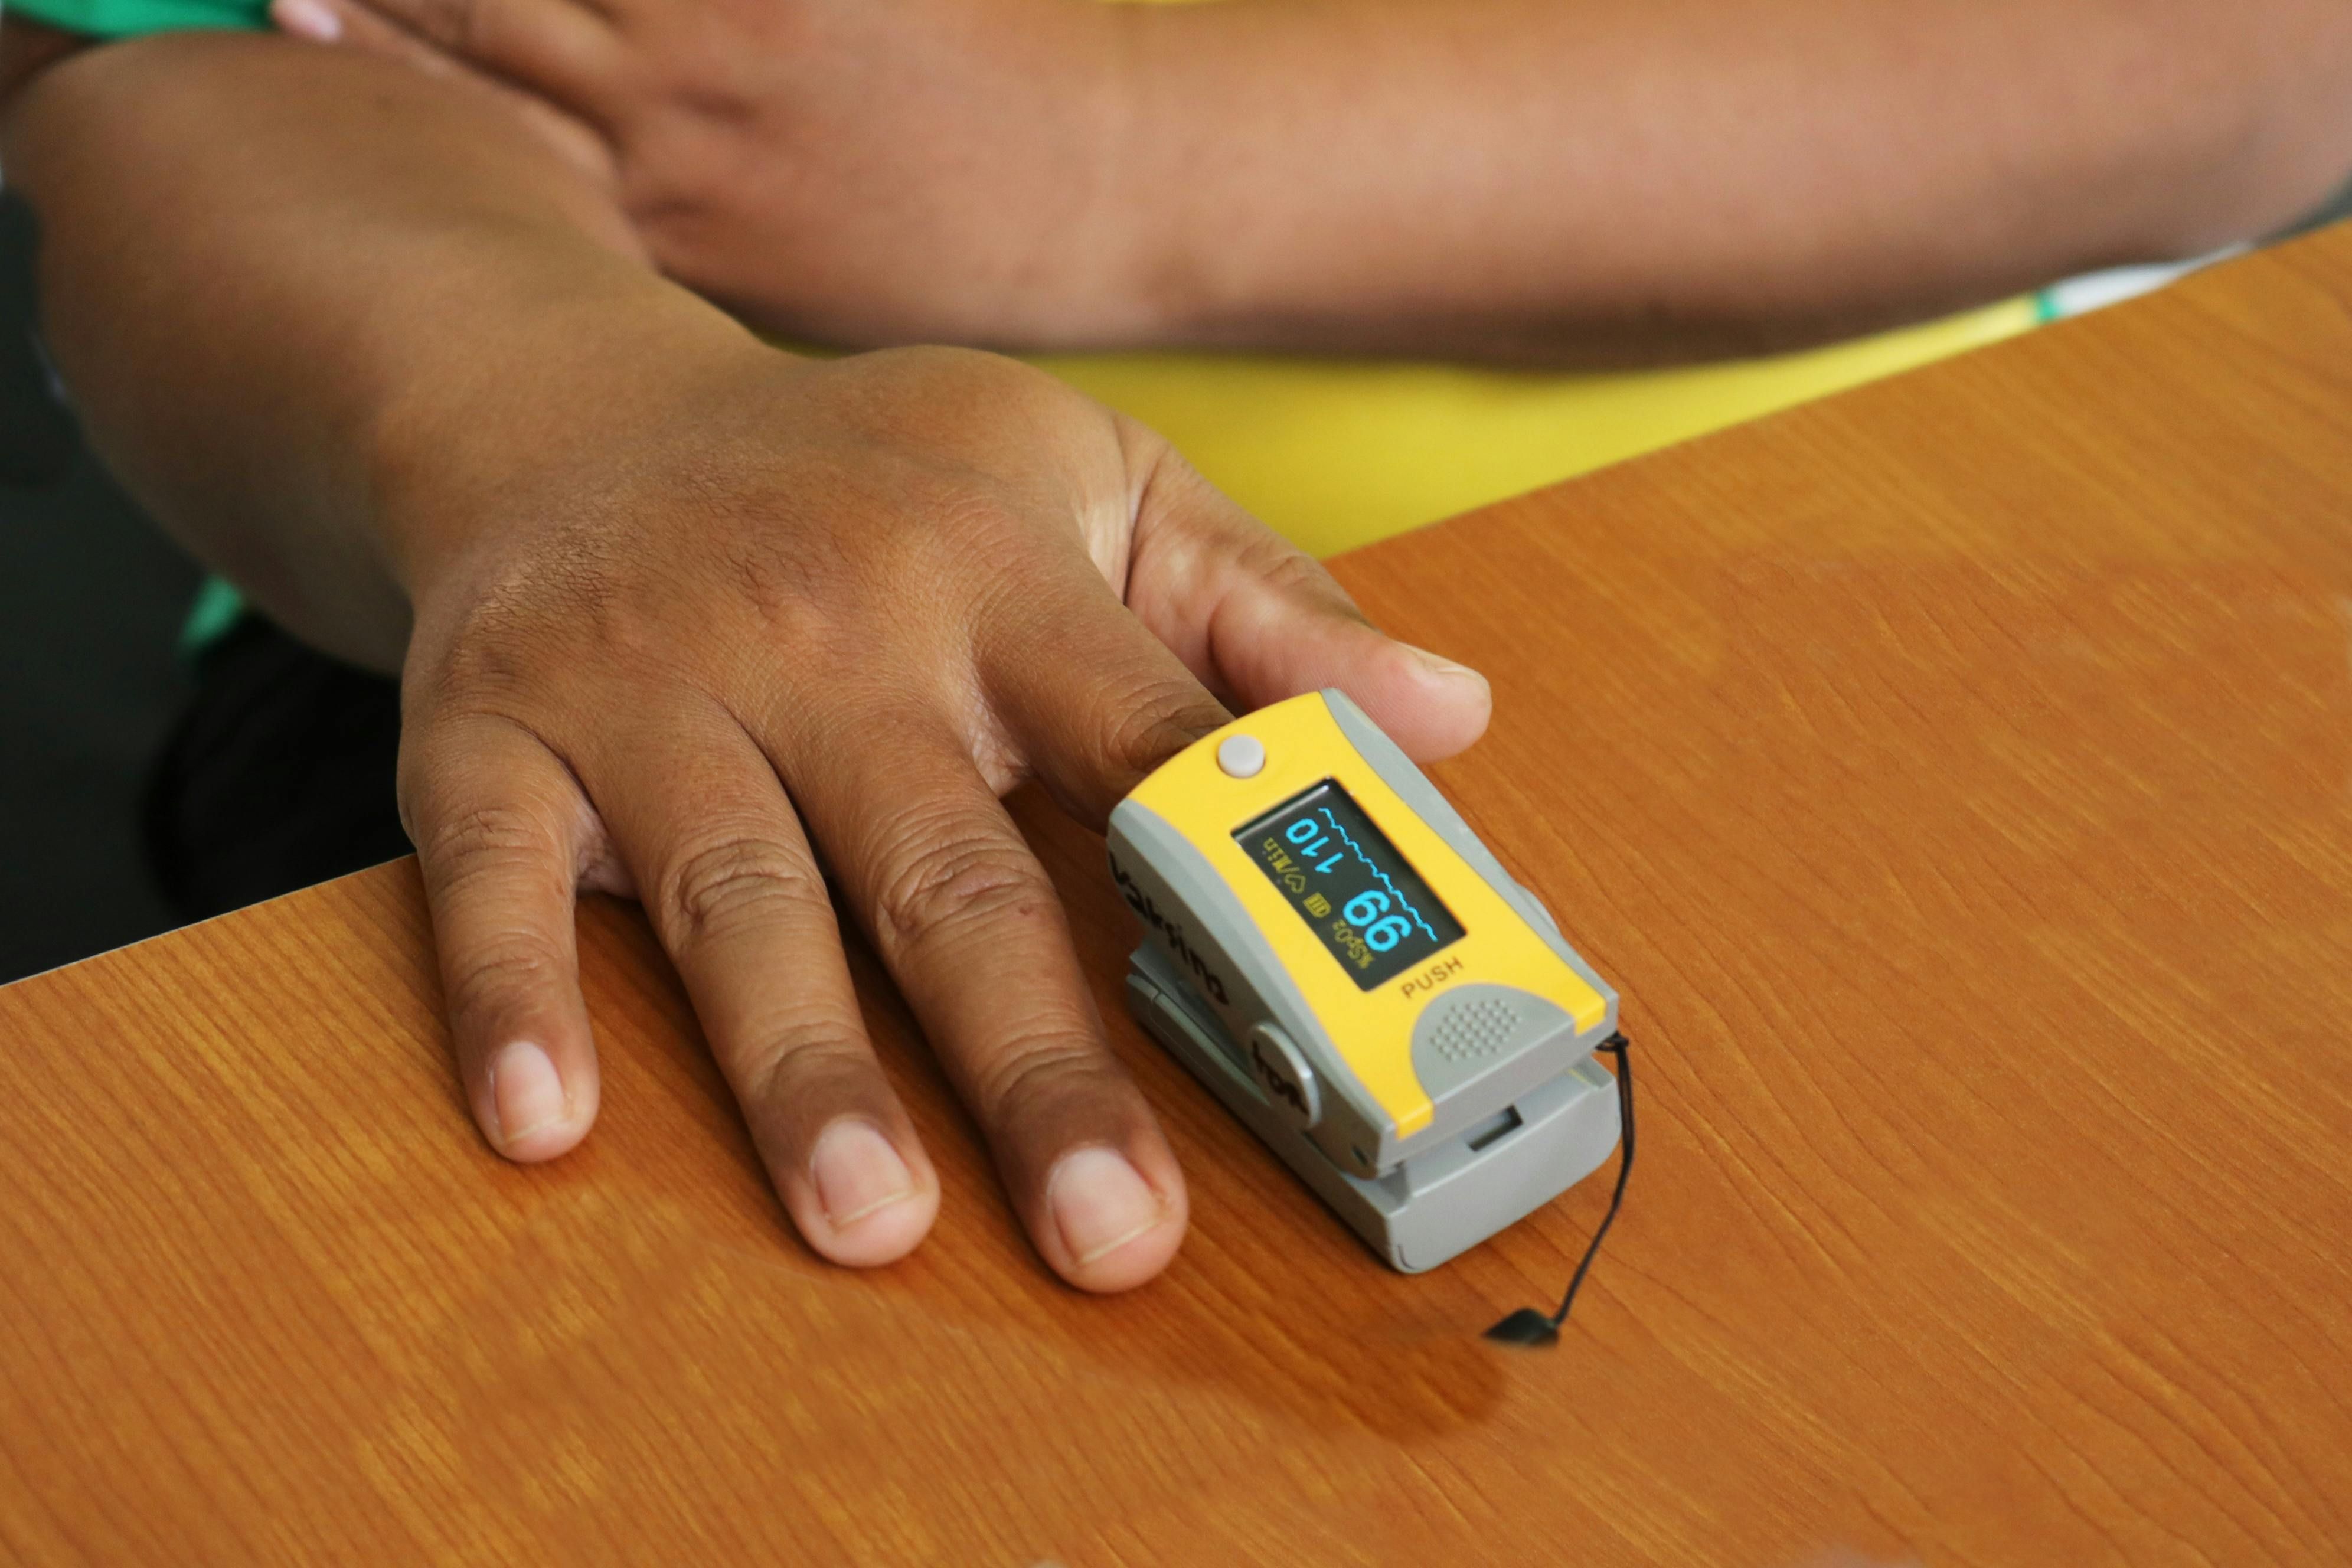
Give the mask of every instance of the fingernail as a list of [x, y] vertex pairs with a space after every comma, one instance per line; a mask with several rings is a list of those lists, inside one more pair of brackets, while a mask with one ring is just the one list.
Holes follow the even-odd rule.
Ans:
[[1412, 645], [1402, 645], [1428, 670], [1442, 677], [1452, 678], [1468, 678], [1485, 682], [1486, 678], [1478, 671], [1430, 651]]
[[501, 1142], [509, 1145], [566, 1117], [568, 1106], [563, 1086], [547, 1053], [534, 1043], [518, 1041], [502, 1047], [493, 1059], [488, 1072]]
[[1164, 1209], [1158, 1195], [1129, 1162], [1108, 1148], [1092, 1147], [1075, 1151], [1060, 1160], [1048, 1181], [1048, 1202], [1065, 1246], [1079, 1265], [1090, 1264], [1155, 1227], [1162, 1220]]
[[269, 13], [282, 31], [316, 42], [330, 43], [336, 41], [342, 33], [341, 20], [338, 14], [321, 0], [275, 0]]
[[819, 1138], [812, 1158], [812, 1178], [829, 1223], [838, 1231], [911, 1194], [914, 1186], [907, 1165], [891, 1142], [870, 1122], [845, 1117], [830, 1124]]

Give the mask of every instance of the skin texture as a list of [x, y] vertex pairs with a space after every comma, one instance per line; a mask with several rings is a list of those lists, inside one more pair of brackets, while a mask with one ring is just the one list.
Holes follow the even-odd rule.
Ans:
[[[554, 1158], [588, 1133], [599, 1099], [593, 1033], [578, 988], [572, 907], [582, 888], [638, 897], [682, 977], [785, 1205], [810, 1246], [844, 1264], [884, 1263], [917, 1246], [937, 1212], [938, 1181], [864, 1035], [835, 928], [835, 891], [894, 975], [985, 1134], [1041, 1258], [1076, 1286], [1118, 1290], [1159, 1272], [1184, 1230], [1183, 1178], [1148, 1108], [1107, 1047], [1048, 882], [998, 802], [1029, 776], [1093, 823], [1147, 770], [1236, 707], [1340, 684], [1423, 758], [1466, 746], [1486, 721], [1484, 680], [1370, 628], [1327, 575], [1200, 480], [1159, 438], [1024, 366], [967, 350], [900, 350], [815, 363], [780, 353], [650, 267], [606, 186], [484, 91], [356, 54], [325, 54], [266, 36], [176, 35], [53, 59], [16, 94], [0, 132], [0, 158], [41, 217], [44, 329], [98, 447], [159, 518], [303, 637], [403, 677], [400, 799], [430, 898], [457, 1064], [482, 1132], [510, 1159]], [[44, 40], [18, 30], [0, 40], [10, 60]]]
[[2352, 173], [2352, 8], [2332, 0], [1276, 0], [1171, 6], [1023, 0], [276, 0], [282, 26], [506, 84], [509, 101], [571, 117], [574, 144], [602, 143], [617, 198], [661, 267], [752, 319], [783, 331], [862, 343], [938, 340], [1039, 347], [1213, 344], [1609, 363], [1785, 346], [1958, 308], [2105, 264], [2196, 254], [2291, 222]]

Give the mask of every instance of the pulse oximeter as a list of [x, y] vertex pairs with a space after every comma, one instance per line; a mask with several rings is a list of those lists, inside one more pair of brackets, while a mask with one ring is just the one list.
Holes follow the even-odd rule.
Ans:
[[1111, 875], [1146, 931], [1131, 957], [1126, 994], [1135, 1016], [1394, 1268], [1412, 1273], [1442, 1264], [1537, 1209], [1602, 1164], [1621, 1136], [1620, 1096], [1594, 1051], [1615, 1040], [1618, 996], [1566, 942], [1551, 915], [1502, 866], [1413, 763], [1340, 691], [1322, 690], [1265, 708], [1195, 742], [1151, 773], [1112, 813], [1108, 832]]

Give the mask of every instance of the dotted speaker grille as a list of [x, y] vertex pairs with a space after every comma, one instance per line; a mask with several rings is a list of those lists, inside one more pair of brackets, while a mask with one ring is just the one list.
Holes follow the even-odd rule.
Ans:
[[1490, 997], [1453, 1008], [1430, 1036], [1430, 1045], [1443, 1059], [1456, 1062], [1477, 1059], [1496, 1054], [1507, 1046], [1520, 1022], [1518, 1010], [1508, 1002]]

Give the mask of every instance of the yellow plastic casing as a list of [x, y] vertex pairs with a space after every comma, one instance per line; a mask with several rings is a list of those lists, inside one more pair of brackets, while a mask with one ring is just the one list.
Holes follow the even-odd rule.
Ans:
[[[1414, 1023], [1424, 1006], [1444, 990], [1473, 982], [1509, 986], [1551, 1001], [1571, 1016], [1580, 1032], [1599, 1026], [1606, 1012], [1603, 999], [1437, 830], [1423, 819], [1348, 739], [1319, 693], [1307, 693], [1255, 712], [1185, 748], [1139, 784], [1130, 797], [1185, 837], [1238, 899], [1267, 951], [1290, 976], [1329, 1041], [1403, 1139], [1430, 1126], [1435, 1110], [1412, 1064]], [[1440, 954], [1369, 991], [1361, 990], [1234, 840], [1234, 832], [1325, 780], [1336, 782], [1374, 822], [1454, 915], [1465, 934]], [[1265, 747], [1265, 765], [1251, 778], [1232, 777], [1219, 765], [1219, 745], [1236, 733], [1253, 736]], [[1433, 987], [1431, 971], [1444, 971]]]

